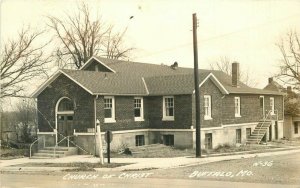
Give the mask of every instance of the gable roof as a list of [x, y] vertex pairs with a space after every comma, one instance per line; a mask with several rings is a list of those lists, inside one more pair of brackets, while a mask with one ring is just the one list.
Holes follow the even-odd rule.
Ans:
[[90, 58], [79, 70], [84, 70], [93, 62], [94, 62], [98, 63], [104, 67], [108, 70], [114, 73], [117, 72], [105, 64], [100, 61], [96, 56], [94, 56]]
[[[32, 94], [33, 97], [37, 97], [47, 86], [61, 74], [63, 74], [79, 85], [91, 94], [94, 95], [165, 95], [188, 94], [192, 94], [194, 90], [194, 72], [193, 68], [185, 68], [179, 67], [175, 69], [165, 65], [159, 65], [118, 60], [107, 59], [99, 57], [92, 58], [85, 64], [89, 64], [93, 61], [97, 60], [100, 64], [113, 70], [112, 72], [103, 72], [83, 70], [61, 70], [43, 84], [37, 91]], [[274, 91], [251, 88], [239, 81], [239, 87], [232, 87], [231, 76], [221, 71], [199, 69], [199, 77], [200, 83], [199, 87], [210, 78], [223, 94], [237, 93], [242, 94], [262, 94], [281, 95], [281, 93]]]
[[285, 88], [275, 81], [273, 80], [272, 82], [268, 83], [269, 84], [262, 89], [267, 90], [269, 90], [273, 91], [282, 92], [286, 89]]

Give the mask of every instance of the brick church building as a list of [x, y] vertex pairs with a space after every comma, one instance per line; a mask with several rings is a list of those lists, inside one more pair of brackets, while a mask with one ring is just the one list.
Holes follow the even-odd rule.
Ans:
[[[64, 138], [69, 137], [73, 143], [94, 154], [97, 142], [95, 138], [96, 125], [100, 123], [102, 135], [107, 130], [111, 130], [113, 134], [112, 148], [117, 149], [123, 145], [136, 146], [160, 143], [180, 148], [191, 148], [195, 146], [195, 121], [194, 82], [193, 69], [180, 67], [176, 62], [170, 66], [141, 63], [108, 59], [97, 57], [92, 57], [78, 70], [59, 70], [35, 91], [32, 96], [37, 98], [38, 118], [38, 137], [44, 140], [44, 146], [65, 145]], [[283, 94], [277, 91], [257, 89], [249, 87], [238, 80], [239, 70], [239, 63], [232, 63], [232, 77], [221, 71], [209, 70], [199, 70], [200, 83], [201, 129], [202, 148], [210, 149], [222, 144], [243, 144], [252, 139], [251, 135], [263, 124], [268, 121], [268, 128], [263, 131], [266, 140], [281, 139], [283, 135]], [[258, 132], [263, 129], [259, 128]]]

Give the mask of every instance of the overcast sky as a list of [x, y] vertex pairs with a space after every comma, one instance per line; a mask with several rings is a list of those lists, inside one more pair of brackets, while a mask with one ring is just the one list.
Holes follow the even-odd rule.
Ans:
[[[276, 72], [279, 61], [281, 57], [278, 48], [274, 45], [290, 30], [300, 30], [300, 1], [294, 0], [219, 0], [191, 0], [187, 1], [177, 0], [91, 0], [87, 2], [93, 12], [98, 12], [106, 22], [116, 25], [119, 29], [127, 27], [126, 41], [129, 46], [133, 46], [136, 50], [132, 52], [130, 60], [158, 64], [171, 64], [176, 60], [182, 67], [193, 67], [192, 31], [192, 14], [196, 13], [199, 20], [198, 37], [199, 68], [208, 68], [209, 64], [217, 60], [222, 56], [226, 56], [240, 63], [242, 68], [249, 67], [256, 76], [259, 82], [258, 87], [264, 87], [267, 83], [267, 78]], [[45, 28], [45, 15], [62, 16], [66, 13], [75, 13], [78, 1], [70, 0], [1, 0], [1, 41], [9, 37], [14, 37], [17, 30], [21, 29], [23, 25], [30, 25], [37, 28]], [[133, 19], [128, 19], [133, 15]]]

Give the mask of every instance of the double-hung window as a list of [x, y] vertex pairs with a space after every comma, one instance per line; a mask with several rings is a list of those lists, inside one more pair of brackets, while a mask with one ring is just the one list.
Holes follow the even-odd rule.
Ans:
[[104, 97], [104, 122], [107, 123], [116, 122], [115, 119], [115, 102], [114, 97]]
[[143, 104], [143, 98], [141, 97], [135, 97], [134, 100], [134, 117], [135, 121], [143, 121], [144, 119]]
[[166, 96], [164, 97], [163, 98], [163, 120], [172, 121], [174, 120], [174, 97], [172, 96]]
[[212, 119], [211, 114], [211, 96], [209, 95], [204, 95], [204, 118], [205, 120], [209, 120]]
[[274, 97], [270, 97], [270, 105], [271, 115], [274, 115], [275, 111], [275, 104]]
[[240, 108], [241, 110], [240, 103], [240, 97], [234, 97], [234, 101], [235, 111], [235, 117], [241, 117]]

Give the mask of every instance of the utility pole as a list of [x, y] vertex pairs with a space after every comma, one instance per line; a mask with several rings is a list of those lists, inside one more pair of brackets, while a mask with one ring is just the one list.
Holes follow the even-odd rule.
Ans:
[[196, 153], [196, 157], [201, 157], [201, 138], [200, 114], [200, 95], [199, 82], [198, 63], [198, 58], [197, 39], [197, 17], [195, 12], [193, 15], [193, 42], [194, 60], [194, 74], [195, 92], [195, 96], [196, 114]]

